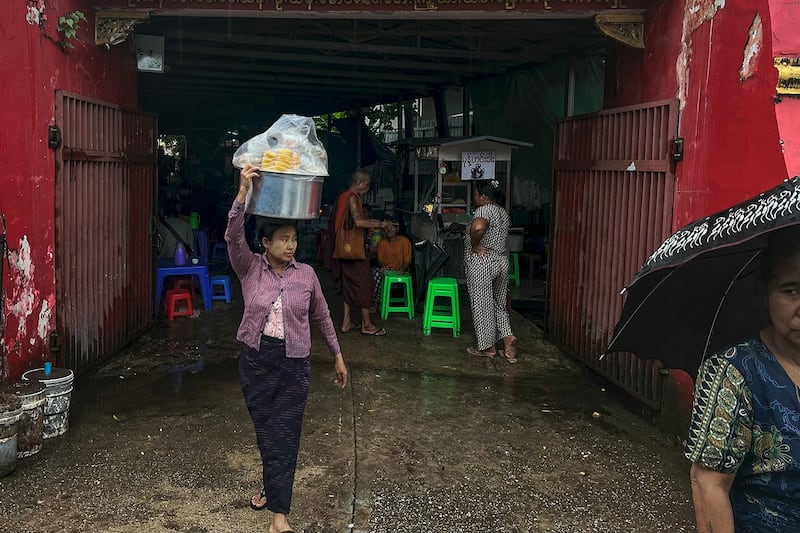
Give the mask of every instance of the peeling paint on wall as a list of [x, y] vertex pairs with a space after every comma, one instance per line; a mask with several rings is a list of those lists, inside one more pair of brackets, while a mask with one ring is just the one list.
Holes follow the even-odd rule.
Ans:
[[47, 18], [44, 12], [46, 7], [45, 0], [30, 0], [27, 5], [27, 11], [25, 19], [29, 25], [42, 25]]
[[682, 26], [681, 49], [676, 62], [676, 70], [678, 85], [677, 98], [679, 102], [679, 109], [683, 110], [685, 106], [692, 53], [692, 34], [705, 23], [713, 19], [717, 12], [725, 7], [725, 0], [687, 0]]
[[[52, 311], [55, 307], [55, 294], [50, 294], [47, 298], [42, 301], [38, 322], [37, 333], [39, 337], [42, 341], [47, 341], [49, 333], [52, 329]], [[35, 339], [31, 338], [31, 344], [34, 344]]]
[[31, 259], [30, 245], [28, 241], [27, 236], [23, 236], [20, 241], [18, 250], [10, 250], [9, 255], [11, 271], [11, 276], [14, 282], [12, 289], [12, 296], [7, 302], [7, 311], [12, 314], [18, 317], [25, 317], [31, 314], [36, 295], [36, 291], [33, 286], [33, 279], [35, 268]]
[[31, 251], [27, 236], [22, 236], [18, 250], [9, 250], [12, 284], [11, 297], [6, 300], [6, 312], [16, 317], [18, 322], [16, 341], [20, 343], [26, 338], [26, 319], [33, 313], [40, 293], [34, 286], [34, 277], [35, 267], [31, 259]]
[[742, 65], [739, 70], [739, 77], [742, 82], [752, 77], [755, 73], [758, 58], [763, 46], [763, 27], [760, 14], [756, 14], [748, 31], [748, 38], [744, 50]]

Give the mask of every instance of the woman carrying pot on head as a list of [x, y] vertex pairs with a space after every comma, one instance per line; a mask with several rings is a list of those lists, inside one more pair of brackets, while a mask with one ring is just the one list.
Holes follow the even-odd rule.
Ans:
[[264, 247], [264, 254], [253, 253], [247, 245], [244, 228], [244, 204], [253, 179], [258, 177], [258, 168], [248, 164], [242, 169], [239, 190], [228, 215], [228, 223], [225, 235], [231, 265], [241, 282], [245, 310], [236, 338], [246, 344], [239, 359], [241, 385], [246, 404], [252, 418], [263, 465], [263, 488], [251, 499], [251, 507], [256, 510], [269, 509], [273, 514], [269, 532], [276, 533], [291, 531], [288, 520], [304, 410], [309, 392], [310, 372], [311, 324], [320, 330], [334, 358], [336, 381], [343, 389], [347, 382], [347, 371], [327, 304], [313, 268], [294, 259], [297, 243], [297, 228], [287, 220], [265, 225], [258, 230], [259, 243]]
[[[699, 533], [740, 532], [800, 532], [800, 227], [794, 226], [771, 234], [761, 259], [761, 272], [771, 324], [752, 337], [706, 359], [701, 366], [696, 382], [694, 404], [685, 455], [692, 462], [690, 477], [698, 529]], [[753, 309], [741, 309], [742, 313], [752, 313]]]
[[[335, 258], [337, 252], [335, 245], [329, 246], [330, 254], [328, 258], [337, 291], [343, 298], [343, 319], [341, 331], [343, 333], [359, 330], [363, 335], [380, 336], [386, 335], [386, 330], [375, 325], [370, 319], [370, 309], [373, 304], [373, 273], [369, 262], [364, 253], [363, 246], [366, 230], [380, 228], [385, 230], [394, 225], [391, 221], [382, 221], [366, 218], [361, 197], [370, 189], [371, 176], [363, 170], [357, 170], [352, 175], [349, 188], [338, 195], [327, 233], [332, 236], [329, 242], [336, 243], [338, 233], [348, 218], [352, 220], [356, 229], [362, 233], [360, 258], [349, 259]], [[360, 323], [356, 323], [352, 318], [351, 311], [353, 307], [360, 308]]]
[[467, 349], [468, 354], [485, 357], [494, 357], [498, 352], [495, 345], [497, 341], [503, 340], [504, 346], [500, 352], [509, 363], [517, 363], [517, 338], [512, 331], [507, 307], [509, 266], [508, 259], [509, 215], [501, 205], [504, 194], [497, 180], [475, 181], [473, 196], [475, 205], [474, 218], [464, 234], [465, 270], [477, 345]]

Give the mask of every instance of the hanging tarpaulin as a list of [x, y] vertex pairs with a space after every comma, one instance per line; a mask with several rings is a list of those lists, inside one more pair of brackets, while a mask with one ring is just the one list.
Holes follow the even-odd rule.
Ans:
[[461, 153], [461, 180], [472, 180], [495, 179], [495, 152], [491, 151], [480, 151], [474, 152], [466, 151]]

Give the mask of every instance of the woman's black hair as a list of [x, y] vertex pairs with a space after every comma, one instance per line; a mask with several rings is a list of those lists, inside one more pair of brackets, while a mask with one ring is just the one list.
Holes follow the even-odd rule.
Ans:
[[500, 186], [499, 181], [495, 180], [479, 180], [474, 182], [478, 194], [486, 195], [492, 202], [501, 203], [504, 198], [504, 194], [503, 190]]
[[761, 271], [761, 280], [766, 288], [773, 278], [777, 270], [788, 260], [800, 256], [800, 225], [793, 225], [770, 233], [767, 238], [767, 245], [762, 253], [760, 269]]
[[297, 225], [295, 221], [291, 220], [266, 217], [254, 215], [254, 223], [253, 242], [257, 251], [264, 252], [264, 247], [262, 243], [263, 237], [271, 241], [275, 232], [284, 227], [293, 227], [297, 232]]

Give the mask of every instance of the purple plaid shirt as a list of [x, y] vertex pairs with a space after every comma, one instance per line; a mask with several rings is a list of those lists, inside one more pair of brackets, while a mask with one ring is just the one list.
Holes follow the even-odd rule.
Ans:
[[286, 348], [287, 357], [298, 358], [309, 357], [311, 347], [311, 323], [319, 328], [333, 356], [340, 352], [340, 348], [330, 313], [317, 276], [312, 267], [292, 260], [281, 276], [274, 270], [263, 255], [252, 252], [246, 242], [244, 227], [244, 205], [234, 201], [228, 215], [229, 219], [225, 234], [231, 265], [241, 282], [244, 304], [244, 313], [236, 338], [255, 350], [259, 349], [261, 336], [269, 313], [278, 296], [282, 295]]

